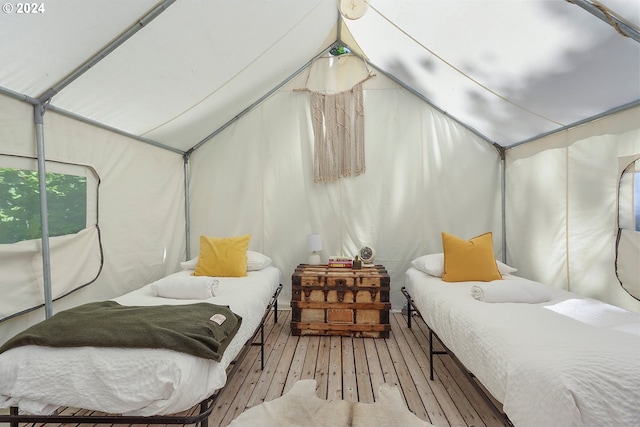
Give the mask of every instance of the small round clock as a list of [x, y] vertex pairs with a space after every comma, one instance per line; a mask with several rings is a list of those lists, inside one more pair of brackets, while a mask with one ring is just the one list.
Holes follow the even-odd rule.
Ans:
[[368, 8], [368, 4], [366, 0], [340, 0], [339, 7], [341, 14], [348, 19], [354, 20], [358, 19], [364, 15]]
[[371, 264], [374, 262], [375, 256], [376, 255], [375, 250], [372, 246], [368, 245], [365, 245], [360, 248], [358, 254], [363, 263], [367, 264]]

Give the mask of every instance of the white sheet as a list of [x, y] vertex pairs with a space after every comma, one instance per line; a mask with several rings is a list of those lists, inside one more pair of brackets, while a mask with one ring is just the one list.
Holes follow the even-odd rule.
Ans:
[[[552, 287], [552, 300], [538, 304], [503, 303], [489, 304], [474, 300], [469, 289], [480, 282], [448, 283], [411, 268], [405, 274], [405, 285], [427, 323], [438, 335], [443, 342], [504, 406], [504, 410], [516, 427], [563, 426], [623, 426], [640, 425], [640, 412], [637, 408], [640, 396], [640, 315], [591, 299], [581, 297]], [[505, 280], [515, 286], [528, 280], [513, 276], [505, 276]]]
[[[32, 346], [19, 347], [0, 354], [0, 408], [18, 405], [22, 409], [32, 413], [46, 413], [58, 406], [68, 406], [103, 411], [108, 413], [145, 416], [176, 413], [190, 408], [224, 386], [226, 379], [226, 369], [258, 326], [270, 299], [280, 282], [280, 271], [273, 266], [260, 271], [250, 272], [243, 278], [220, 278], [217, 296], [205, 300], [169, 299], [155, 296], [150, 285], [114, 299], [122, 305], [139, 305], [186, 304], [205, 301], [228, 306], [243, 319], [240, 329], [226, 350], [220, 363], [169, 350], [101, 348], [86, 347], [61, 349]], [[172, 278], [187, 277], [191, 271], [182, 271], [171, 275]]]

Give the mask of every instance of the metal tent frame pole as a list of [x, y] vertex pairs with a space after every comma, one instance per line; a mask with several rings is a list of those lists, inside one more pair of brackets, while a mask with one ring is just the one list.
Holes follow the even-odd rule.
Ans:
[[41, 95], [40, 100], [44, 102], [50, 99], [98, 63], [148, 24], [175, 2], [177, 0], [164, 0], [147, 13], [106, 46], [100, 50], [77, 68]]
[[265, 94], [224, 124], [204, 138], [190, 149], [185, 152], [190, 157], [191, 153], [223, 131], [249, 112], [259, 105], [302, 72], [313, 64], [315, 60], [319, 58], [332, 48], [335, 44], [335, 42], [314, 57], [292, 74]]
[[34, 118], [36, 130], [36, 135], [37, 157], [39, 185], [40, 199], [41, 231], [42, 252], [43, 264], [43, 278], [45, 314], [46, 318], [50, 318], [53, 314], [52, 305], [51, 276], [50, 256], [47, 197], [45, 157], [44, 148], [44, 122], [43, 118], [47, 107], [41, 103], [34, 106]]
[[421, 100], [440, 113], [444, 115], [482, 139], [482, 140], [491, 145], [497, 150], [500, 151], [502, 147], [497, 143], [470, 126], [453, 116], [449, 113], [438, 107], [427, 98], [415, 89], [408, 85], [392, 74], [385, 71], [367, 59], [362, 57], [356, 53], [351, 52], [377, 71], [384, 75], [395, 83]]
[[618, 32], [622, 35], [630, 38], [640, 43], [640, 30], [630, 23], [626, 21], [605, 6], [596, 1], [596, 2], [589, 0], [565, 0], [580, 7], [613, 27]]
[[53, 316], [52, 299], [50, 251], [46, 178], [46, 163], [44, 133], [44, 115], [53, 97], [116, 49], [169, 7], [176, 0], [164, 0], [131, 26], [114, 40], [45, 92], [37, 99], [21, 95], [8, 90], [2, 92], [8, 95], [34, 104], [34, 119], [36, 134], [37, 156], [40, 198], [41, 226], [41, 234], [43, 265], [44, 308], [46, 318]]
[[551, 135], [575, 128], [580, 126], [615, 114], [621, 112], [640, 106], [640, 99], [624, 105], [613, 108], [604, 112], [569, 124], [552, 130], [504, 147], [507, 151], [533, 141], [547, 137]]
[[190, 234], [191, 230], [190, 211], [190, 195], [189, 191], [190, 181], [190, 155], [184, 153], [183, 157], [184, 161], [183, 169], [184, 167], [184, 191], [185, 197], [184, 201], [185, 217], [185, 234], [186, 256], [186, 260], [191, 259], [191, 252], [190, 248], [191, 242]]
[[506, 216], [506, 150], [501, 148], [500, 153], [500, 174], [501, 192], [500, 190], [501, 198], [501, 216], [502, 238], [502, 246], [503, 250], [502, 257], [502, 261], [507, 264], [507, 245]]

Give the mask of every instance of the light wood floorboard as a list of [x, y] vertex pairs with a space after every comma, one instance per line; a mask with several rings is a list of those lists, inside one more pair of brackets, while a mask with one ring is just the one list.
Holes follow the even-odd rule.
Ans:
[[260, 371], [259, 352], [250, 352], [241, 363], [239, 371], [232, 377], [218, 398], [215, 409], [209, 419], [209, 427], [225, 427], [243, 411], [262, 402], [274, 399], [285, 393], [300, 379], [316, 378], [317, 383], [316, 394], [322, 398], [373, 403], [378, 397], [378, 387], [384, 383], [399, 387], [409, 409], [420, 418], [440, 427], [456, 426], [463, 427], [489, 427], [504, 426], [507, 420], [495, 411], [470, 382], [450, 356], [436, 356], [435, 361], [435, 374], [433, 382], [429, 379], [428, 330], [420, 318], [414, 317], [411, 330], [407, 327], [406, 316], [398, 312], [390, 313], [391, 333], [388, 339], [340, 337], [290, 336], [290, 311], [280, 311], [277, 325], [269, 318], [266, 325], [265, 369]]
[[[388, 339], [317, 336], [292, 336], [290, 332], [291, 311], [279, 311], [278, 323], [274, 323], [272, 312], [265, 323], [264, 369], [260, 369], [260, 347], [251, 347], [236, 367], [236, 371], [218, 397], [208, 421], [209, 427], [226, 427], [240, 414], [247, 409], [282, 396], [300, 379], [316, 378], [318, 397], [331, 400], [340, 399], [356, 402], [371, 403], [377, 400], [379, 386], [384, 383], [398, 387], [408, 408], [420, 418], [438, 427], [493, 427], [506, 425], [506, 418], [495, 410], [472, 384], [451, 356], [436, 356], [434, 381], [429, 379], [429, 335], [427, 327], [419, 317], [414, 317], [411, 330], [407, 327], [406, 316], [395, 311], [390, 314], [391, 331]], [[186, 413], [196, 412], [197, 407]]]

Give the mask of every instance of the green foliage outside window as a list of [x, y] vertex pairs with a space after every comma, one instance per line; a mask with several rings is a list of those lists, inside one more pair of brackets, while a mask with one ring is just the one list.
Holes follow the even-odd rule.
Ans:
[[[0, 168], [0, 244], [12, 243], [41, 237], [40, 202], [38, 172], [11, 168]], [[58, 236], [77, 233], [86, 227], [86, 178], [78, 176], [55, 173], [46, 173], [49, 236]]]
[[330, 49], [329, 53], [334, 56], [338, 56], [352, 52], [345, 46], [340, 44], [336, 45]]

